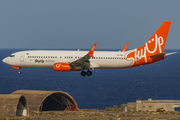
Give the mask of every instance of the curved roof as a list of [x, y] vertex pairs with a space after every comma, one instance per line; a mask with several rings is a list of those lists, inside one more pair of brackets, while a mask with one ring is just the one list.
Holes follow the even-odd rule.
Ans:
[[10, 94], [20, 94], [24, 95], [27, 99], [29, 108], [31, 110], [37, 111], [46, 110], [78, 110], [78, 107], [75, 101], [72, 96], [71, 96], [67, 93], [60, 91], [50, 91], [34, 90], [18, 90]]
[[[20, 94], [0, 94], [0, 115], [15, 115], [13, 116], [17, 115], [21, 115], [18, 112], [21, 110], [26, 110], [26, 114], [27, 113], [25, 116], [29, 114], [28, 107], [26, 100], [26, 98]], [[22, 116], [22, 113], [21, 114]]]

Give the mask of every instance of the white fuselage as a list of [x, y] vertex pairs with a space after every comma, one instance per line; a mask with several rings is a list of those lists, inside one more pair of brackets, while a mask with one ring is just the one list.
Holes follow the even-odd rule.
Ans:
[[[59, 62], [66, 63], [70, 63], [78, 59], [79, 59], [88, 53], [88, 51], [71, 51], [53, 50], [36, 50], [32, 51], [22, 51], [11, 54], [11, 56], [9, 57], [7, 57], [2, 61], [9, 65], [14, 66], [30, 68], [53, 68], [54, 64]], [[90, 63], [90, 67], [86, 69], [118, 69], [123, 68], [130, 67], [131, 61], [127, 61], [125, 57], [125, 53], [127, 52], [122, 52], [104, 51], [95, 51], [93, 55], [94, 55], [95, 59], [91, 58], [89, 59]]]
[[[29, 68], [52, 68], [56, 71], [68, 72], [71, 71], [77, 71], [82, 70], [81, 75], [84, 76], [92, 76], [92, 72], [88, 70], [91, 69], [117, 69], [134, 67], [143, 65], [148, 64], [152, 64], [157, 61], [163, 60], [168, 54], [164, 53], [163, 52], [168, 34], [170, 28], [171, 22], [172, 21], [165, 21], [153, 35], [148, 40], [144, 45], [138, 48], [132, 50], [126, 51], [127, 47], [129, 43], [128, 42], [122, 50], [122, 52], [104, 51], [95, 51], [95, 48], [97, 43], [95, 43], [89, 51], [77, 51], [47, 50], [43, 50], [23, 51], [17, 52], [12, 54], [4, 59], [3, 58], [3, 62], [7, 64], [12, 66], [12, 68], [17, 69], [19, 69], [19, 74], [21, 74], [21, 72], [20, 68], [24, 67]], [[87, 72], [84, 71], [84, 69], [87, 69]], [[171, 54], [175, 54], [173, 53], [169, 53], [169, 55]]]

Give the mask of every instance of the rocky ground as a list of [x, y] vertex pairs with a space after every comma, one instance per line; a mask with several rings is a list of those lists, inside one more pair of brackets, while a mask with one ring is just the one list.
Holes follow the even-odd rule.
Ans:
[[78, 111], [71, 112], [69, 111], [59, 111], [41, 112], [34, 112], [30, 111], [30, 115], [26, 117], [20, 117], [16, 116], [14, 117], [12, 116], [0, 117], [0, 120], [21, 120], [29, 120], [33, 119], [38, 120], [180, 120], [180, 112], [140, 112], [126, 112], [128, 113], [122, 112], [116, 112], [100, 110], [80, 110]]

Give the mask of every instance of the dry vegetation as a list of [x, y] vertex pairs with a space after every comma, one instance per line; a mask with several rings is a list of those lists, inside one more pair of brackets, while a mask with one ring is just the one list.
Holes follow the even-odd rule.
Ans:
[[30, 120], [34, 119], [39, 120], [180, 120], [180, 112], [167, 112], [141, 111], [137, 111], [125, 113], [121, 112], [121, 108], [116, 105], [115, 106], [106, 108], [105, 110], [89, 109], [81, 109], [78, 111], [70, 112], [72, 111], [62, 111], [36, 112], [30, 111], [30, 115], [26, 117], [10, 116], [2, 116], [1, 115], [0, 120]]

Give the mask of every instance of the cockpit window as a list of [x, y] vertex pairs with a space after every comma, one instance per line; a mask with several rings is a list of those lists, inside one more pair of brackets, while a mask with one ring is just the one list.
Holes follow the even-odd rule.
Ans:
[[15, 57], [15, 55], [10, 55], [10, 57]]

